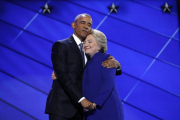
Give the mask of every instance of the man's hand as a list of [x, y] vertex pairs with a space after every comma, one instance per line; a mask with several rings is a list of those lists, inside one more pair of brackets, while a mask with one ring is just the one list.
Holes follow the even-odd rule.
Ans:
[[113, 68], [118, 69], [116, 68], [121, 69], [121, 65], [120, 64], [113, 56], [110, 56], [108, 59], [108, 60], [102, 62], [102, 66], [105, 67], [109, 68]]
[[54, 71], [52, 73], [51, 79], [52, 77], [52, 80], [56, 80], [57, 78]]
[[88, 111], [96, 108], [94, 106], [93, 103], [86, 99], [85, 99], [81, 101], [81, 105], [82, 105], [85, 111]]

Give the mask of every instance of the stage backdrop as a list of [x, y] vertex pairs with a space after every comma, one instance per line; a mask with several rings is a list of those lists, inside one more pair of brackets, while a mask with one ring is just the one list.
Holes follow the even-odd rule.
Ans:
[[[0, 3], [0, 120], [29, 120], [33, 119], [44, 120], [48, 120], [48, 115], [44, 114], [46, 99], [52, 83], [51, 74], [53, 70], [51, 60], [51, 47], [54, 42], [68, 37], [72, 35], [73, 31], [71, 24], [74, 20], [75, 16], [81, 13], [87, 13], [91, 15], [93, 20], [93, 28], [101, 31], [106, 34], [108, 41], [108, 53], [110, 53], [121, 63], [123, 75], [116, 77], [117, 86], [119, 94], [123, 102], [125, 120], [180, 120], [180, 42], [177, 4], [177, 0], [89, 0], [36, 0], [1, 0]], [[43, 14], [41, 7], [45, 6], [46, 2], [52, 8], [50, 13]], [[110, 13], [108, 8], [113, 2], [115, 6], [118, 6], [117, 13]], [[170, 13], [164, 13], [161, 6], [165, 6], [165, 1], [170, 7]]]

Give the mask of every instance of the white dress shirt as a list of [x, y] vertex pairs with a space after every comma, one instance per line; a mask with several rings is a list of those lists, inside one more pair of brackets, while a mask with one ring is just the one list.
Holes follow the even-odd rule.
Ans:
[[[73, 37], [79, 49], [80, 49], [79, 43], [80, 45], [81, 41], [78, 37], [73, 34]], [[85, 54], [85, 51], [84, 53], [85, 65], [87, 62], [87, 58]], [[86, 98], [84, 97], [83, 97], [77, 102], [79, 103]]]
[[[78, 37], [73, 34], [73, 37], [78, 47], [79, 47], [80, 50], [80, 46], [79, 45], [81, 43], [81, 40]], [[85, 66], [87, 62], [87, 57], [86, 57], [85, 52], [84, 52], [84, 58], [85, 58]], [[84, 43], [82, 42], [82, 43]], [[84, 50], [83, 50], [84, 51]]]

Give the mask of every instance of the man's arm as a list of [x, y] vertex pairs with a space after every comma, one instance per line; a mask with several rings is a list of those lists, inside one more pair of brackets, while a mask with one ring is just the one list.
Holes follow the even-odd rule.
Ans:
[[121, 75], [121, 66], [119, 62], [112, 56], [111, 56], [105, 61], [103, 61], [102, 65], [103, 67], [112, 68], [116, 68], [116, 75]]
[[[96, 105], [95, 104], [90, 102], [91, 101], [86, 101], [88, 100], [84, 98], [86, 97], [82, 97], [78, 102], [78, 103], [82, 103], [81, 104], [84, 108], [85, 111], [88, 111], [96, 108]], [[53, 71], [51, 76], [52, 80], [57, 80], [56, 73]]]

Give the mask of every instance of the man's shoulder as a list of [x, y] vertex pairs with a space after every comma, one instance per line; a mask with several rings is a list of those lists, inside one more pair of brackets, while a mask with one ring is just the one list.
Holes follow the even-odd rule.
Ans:
[[53, 46], [65, 46], [63, 45], [68, 46], [69, 44], [69, 42], [70, 44], [73, 39], [71, 35], [69, 38], [61, 39], [63, 40], [58, 40], [53, 43]]
[[58, 42], [56, 43], [65, 43], [65, 44], [69, 42], [71, 39], [69, 38], [64, 38], [66, 39], [58, 40], [54, 43]]
[[104, 53], [103, 56], [104, 60], [110, 58], [108, 57], [112, 55], [108, 53]]

